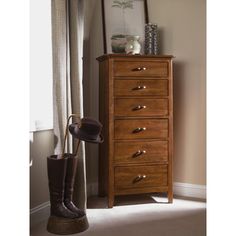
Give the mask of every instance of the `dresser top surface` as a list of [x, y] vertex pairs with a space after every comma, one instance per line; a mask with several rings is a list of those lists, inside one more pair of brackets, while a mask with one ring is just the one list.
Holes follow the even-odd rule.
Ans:
[[142, 59], [145, 58], [145, 59], [149, 58], [156, 59], [154, 58], [159, 59], [165, 58], [166, 60], [167, 58], [171, 59], [175, 57], [172, 55], [144, 55], [138, 54], [134, 55], [126, 54], [105, 54], [95, 59], [99, 60], [97, 61], [101, 61], [112, 58], [138, 58]]

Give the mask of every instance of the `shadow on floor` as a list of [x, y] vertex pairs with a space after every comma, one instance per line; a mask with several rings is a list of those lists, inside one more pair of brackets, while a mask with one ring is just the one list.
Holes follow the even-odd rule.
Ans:
[[[161, 197], [159, 195], [144, 195], [140, 196], [133, 195], [117, 198], [115, 207], [111, 208], [107, 208], [107, 202], [106, 198], [93, 197], [88, 199], [88, 204], [87, 215], [89, 223], [89, 229], [79, 234], [73, 234], [80, 236], [206, 236], [206, 203], [199, 201], [180, 199], [174, 199], [173, 204], [158, 204], [159, 202], [164, 203], [168, 199], [165, 197]], [[54, 235], [46, 232], [46, 219], [32, 229], [31, 230], [31, 236], [47, 236]]]
[[[167, 194], [163, 193], [158, 193], [160, 194], [145, 194], [131, 195], [119, 196], [115, 197], [115, 206], [135, 205], [145, 204], [152, 203], [164, 204], [168, 204]], [[88, 209], [103, 209], [108, 208], [107, 203], [107, 197], [103, 197], [93, 196], [88, 199], [87, 205]], [[199, 199], [187, 197], [174, 196], [176, 197], [173, 199], [178, 199], [194, 201], [202, 202], [206, 202], [207, 201], [203, 199]]]

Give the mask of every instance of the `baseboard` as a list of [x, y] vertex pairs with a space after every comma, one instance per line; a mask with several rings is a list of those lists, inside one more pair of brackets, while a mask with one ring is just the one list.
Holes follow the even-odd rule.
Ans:
[[173, 187], [174, 194], [179, 196], [188, 197], [203, 199], [206, 199], [206, 186], [204, 185], [200, 185], [185, 183], [174, 182]]
[[30, 227], [34, 227], [34, 226], [48, 218], [50, 214], [50, 202], [48, 202], [50, 201], [46, 202], [35, 207], [30, 210]]

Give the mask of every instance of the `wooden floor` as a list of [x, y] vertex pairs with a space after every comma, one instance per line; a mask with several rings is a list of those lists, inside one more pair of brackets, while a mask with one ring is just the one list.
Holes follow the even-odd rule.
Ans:
[[[163, 197], [151, 196], [144, 196], [138, 196], [120, 197], [116, 202], [116, 206], [111, 209], [106, 208], [106, 199], [94, 197], [88, 200], [88, 207], [87, 212], [88, 220], [90, 225], [88, 230], [82, 233], [73, 235], [90, 236], [160, 236], [206, 236], [206, 204], [205, 202], [186, 199], [175, 198], [173, 204], [166, 204], [167, 199]], [[44, 220], [33, 227], [30, 231], [30, 235], [35, 236], [43, 236], [54, 235], [46, 232], [46, 226], [47, 220]]]

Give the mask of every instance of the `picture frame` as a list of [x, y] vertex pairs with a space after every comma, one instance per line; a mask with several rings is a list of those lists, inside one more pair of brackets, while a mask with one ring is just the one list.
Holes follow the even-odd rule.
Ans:
[[[103, 38], [104, 54], [117, 53], [124, 53], [124, 47], [120, 50], [114, 52], [114, 46], [112, 47], [113, 42], [119, 40], [125, 47], [126, 39], [126, 35], [136, 35], [141, 37], [139, 41], [141, 45], [144, 45], [144, 38], [145, 24], [149, 22], [147, 0], [101, 0], [102, 6], [102, 11], [103, 33]], [[143, 46], [140, 52], [143, 53]]]

